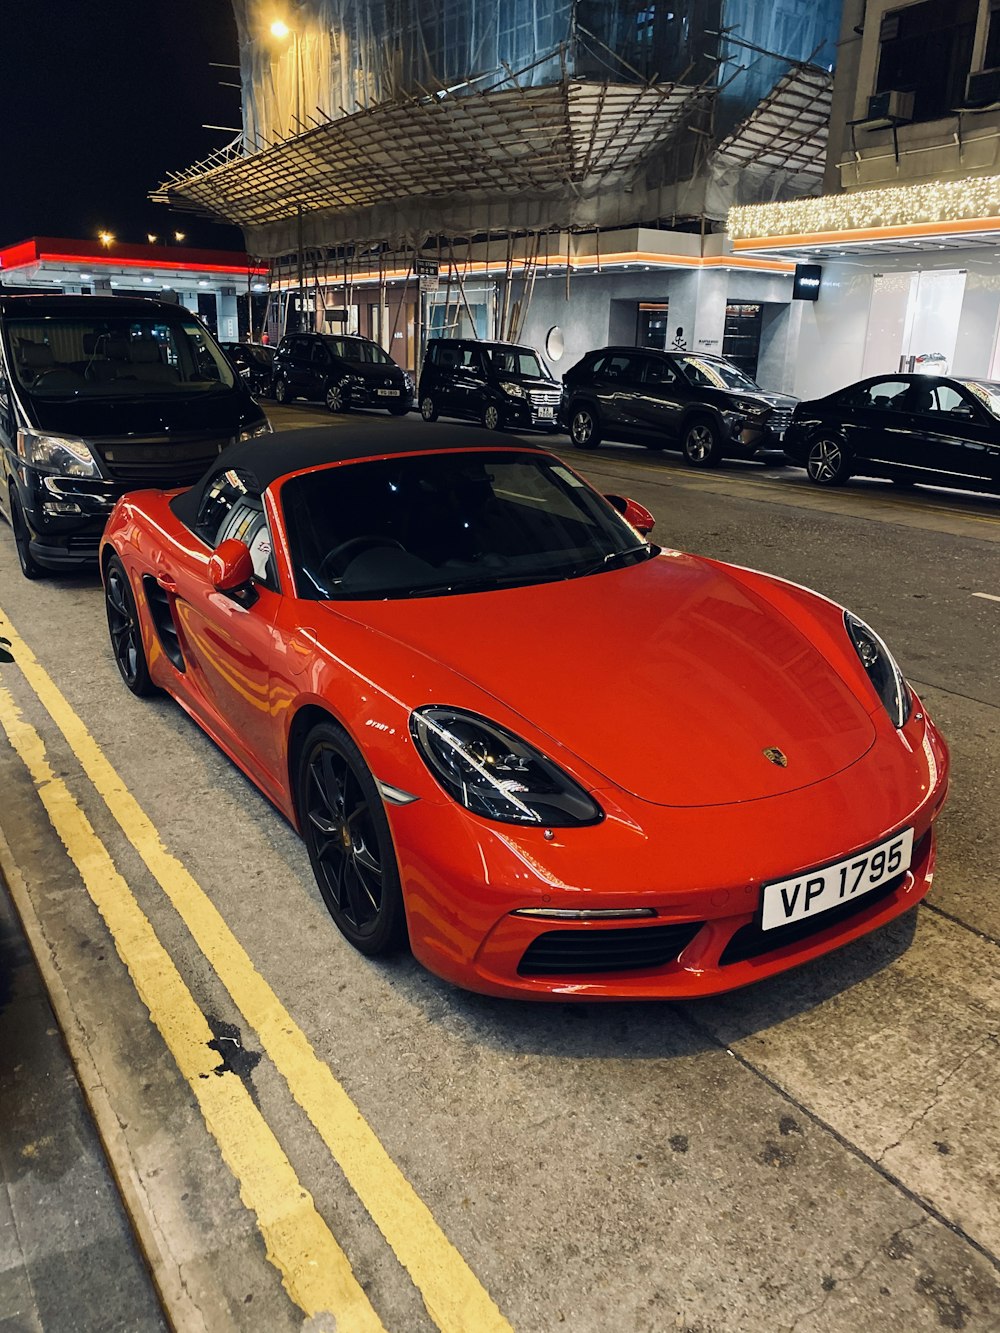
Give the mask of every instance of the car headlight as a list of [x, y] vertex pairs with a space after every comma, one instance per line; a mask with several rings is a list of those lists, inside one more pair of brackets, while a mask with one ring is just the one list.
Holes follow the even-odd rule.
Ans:
[[428, 706], [412, 713], [409, 727], [416, 746], [434, 776], [451, 796], [473, 813], [507, 823], [565, 827], [595, 824], [604, 818], [602, 810], [585, 791], [542, 754], [510, 732], [476, 714], [439, 706]]
[[735, 409], [743, 414], [755, 417], [764, 415], [771, 410], [769, 406], [761, 403], [755, 400], [749, 400], [737, 399], [734, 403]]
[[903, 727], [910, 716], [912, 701], [909, 689], [898, 665], [880, 636], [858, 617], [845, 610], [844, 621], [848, 634], [875, 689], [882, 701], [895, 727]]
[[76, 437], [54, 435], [22, 428], [17, 435], [18, 454], [29, 465], [49, 472], [67, 476], [93, 478], [99, 479], [101, 475], [93, 454], [85, 441]]
[[525, 389], [519, 384], [511, 382], [502, 382], [500, 385], [501, 390], [512, 397], [523, 399], [527, 397]]
[[254, 425], [245, 428], [240, 431], [237, 438], [240, 443], [259, 437], [272, 432], [272, 428], [269, 422], [265, 420]]

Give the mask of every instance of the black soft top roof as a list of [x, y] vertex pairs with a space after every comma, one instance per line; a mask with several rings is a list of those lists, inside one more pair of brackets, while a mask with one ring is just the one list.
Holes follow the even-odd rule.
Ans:
[[222, 451], [209, 470], [195, 485], [172, 500], [170, 508], [187, 527], [194, 528], [204, 492], [211, 480], [222, 471], [233, 469], [250, 474], [262, 491], [281, 477], [310, 467], [339, 462], [357, 461], [371, 457], [440, 451], [516, 449], [537, 454], [539, 449], [522, 442], [497, 440], [496, 436], [485, 438], [480, 427], [441, 425], [393, 420], [354, 426], [308, 428], [269, 434], [229, 447]]

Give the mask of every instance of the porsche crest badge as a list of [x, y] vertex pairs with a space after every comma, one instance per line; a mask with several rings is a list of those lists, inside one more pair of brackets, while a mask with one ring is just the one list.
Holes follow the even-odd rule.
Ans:
[[784, 768], [788, 767], [788, 759], [779, 747], [766, 747], [762, 752], [766, 759], [774, 765]]

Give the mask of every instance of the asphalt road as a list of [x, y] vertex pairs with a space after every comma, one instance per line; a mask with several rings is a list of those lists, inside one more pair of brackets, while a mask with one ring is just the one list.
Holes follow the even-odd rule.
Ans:
[[[410, 1333], [686, 1330], [690, 1333], [850, 1333], [876, 1323], [882, 1330], [1000, 1330], [1000, 1149], [996, 1130], [1000, 1017], [1000, 860], [994, 828], [1000, 788], [1000, 500], [858, 482], [834, 494], [813, 489], [798, 472], [747, 465], [693, 474], [675, 457], [611, 445], [584, 455], [557, 438], [555, 447], [602, 489], [634, 496], [657, 516], [656, 540], [791, 577], [847, 604], [881, 631], [952, 745], [955, 781], [942, 825], [937, 879], [927, 904], [880, 933], [796, 972], [702, 1004], [543, 1006], [498, 1001], [457, 992], [407, 960], [367, 962], [344, 943], [324, 912], [300, 840], [173, 703], [132, 699], [110, 658], [97, 576], [24, 583], [7, 532], [0, 530], [0, 635], [14, 633], [20, 666], [0, 668], [0, 741], [0, 823], [35, 918], [35, 941], [65, 1000], [61, 1015], [101, 1090], [128, 1200], [165, 1300], [191, 1327], [330, 1330], [379, 1329]], [[164, 977], [175, 975], [212, 1040], [210, 1073], [185, 1063], [179, 1003], [155, 1026]], [[240, 1146], [274, 1150], [318, 1222], [306, 1233]], [[273, 410], [275, 423], [364, 431], [375, 416], [338, 418], [301, 405]], [[208, 1105], [204, 1086], [234, 1089], [233, 1112]], [[314, 1245], [288, 1266], [288, 1237], [307, 1234]], [[595, 632], [594, 655], [615, 650]], [[413, 417], [399, 428], [434, 433]]]

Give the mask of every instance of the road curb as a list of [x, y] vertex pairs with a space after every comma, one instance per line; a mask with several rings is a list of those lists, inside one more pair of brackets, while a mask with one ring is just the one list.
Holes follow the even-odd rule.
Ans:
[[136, 1241], [137, 1247], [148, 1269], [165, 1319], [174, 1333], [209, 1333], [201, 1312], [194, 1303], [183, 1282], [177, 1264], [147, 1202], [147, 1198], [109, 1094], [102, 1081], [30, 897], [27, 885], [3, 829], [0, 825], [0, 874], [6, 885], [43, 982], [106, 1159]]

